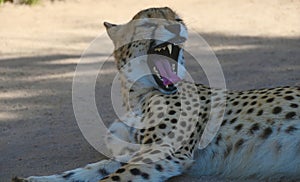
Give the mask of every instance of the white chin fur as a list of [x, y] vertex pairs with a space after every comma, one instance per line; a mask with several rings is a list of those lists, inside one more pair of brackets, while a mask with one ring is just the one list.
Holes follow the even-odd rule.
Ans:
[[178, 66], [177, 74], [179, 78], [183, 79], [184, 78], [186, 73], [185, 64], [183, 57], [183, 49], [181, 49], [179, 53], [178, 59], [179, 59], [177, 64]]
[[178, 91], [176, 90], [178, 89], [176, 89], [172, 91], [168, 91], [164, 90], [159, 87], [158, 90], [163, 93], [166, 94], [172, 94]]
[[130, 60], [130, 66], [128, 66], [128, 62], [122, 69], [122, 72], [126, 74], [127, 79], [133, 82], [137, 82], [137, 81], [145, 87], [157, 87], [157, 85], [148, 66], [147, 61], [147, 56], [140, 56], [140, 57]]

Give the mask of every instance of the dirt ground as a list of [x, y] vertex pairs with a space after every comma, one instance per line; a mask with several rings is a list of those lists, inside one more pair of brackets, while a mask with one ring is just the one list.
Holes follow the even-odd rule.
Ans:
[[[116, 23], [126, 23], [137, 11], [149, 7], [168, 6], [176, 10], [183, 18], [189, 27], [193, 27], [209, 44], [218, 58], [222, 66], [228, 88], [241, 90], [288, 85], [300, 85], [300, 1], [285, 0], [244, 0], [240, 1], [230, 0], [189, 0], [181, 1], [167, 0], [163, 1], [111, 0], [94, 1], [90, 0], [43, 2], [34, 6], [17, 6], [5, 3], [0, 9], [0, 158], [0, 182], [7, 182], [12, 176], [47, 175], [72, 169], [105, 158], [90, 146], [81, 133], [77, 125], [72, 106], [72, 82], [74, 71], [82, 53], [96, 36], [104, 32], [102, 22], [107, 20]], [[96, 98], [99, 111], [106, 124], [111, 122], [115, 119], [110, 99], [110, 87], [116, 71], [107, 71], [105, 79], [98, 79], [96, 90]], [[169, 181], [226, 181], [216, 177], [208, 177], [196, 178], [187, 174]], [[196, 80], [205, 82], [204, 74], [188, 62], [188, 69], [192, 75], [197, 75]], [[100, 49], [106, 53], [102, 56], [107, 56], [111, 53], [104, 44]], [[107, 66], [107, 70], [113, 70], [113, 65], [111, 61]]]

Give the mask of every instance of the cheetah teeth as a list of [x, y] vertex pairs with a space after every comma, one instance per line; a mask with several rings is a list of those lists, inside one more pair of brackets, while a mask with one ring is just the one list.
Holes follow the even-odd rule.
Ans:
[[167, 45], [169, 52], [170, 55], [172, 52], [172, 45], [170, 44]]
[[162, 80], [161, 76], [158, 71], [156, 67], [154, 65], [153, 70], [158, 77]]
[[160, 52], [161, 48], [157, 48], [155, 49], [153, 50], [155, 51]]
[[[155, 74], [159, 77], [162, 82], [163, 80], [156, 67], [154, 66], [153, 65], [153, 70]], [[172, 68], [174, 73], [176, 74], [175, 68], [176, 70], [176, 65], [174, 64], [172, 64]]]
[[169, 54], [173, 53], [172, 52], [172, 44], [168, 44], [166, 47], [156, 48], [153, 50], [159, 52], [162, 50], [166, 50], [167, 47]]

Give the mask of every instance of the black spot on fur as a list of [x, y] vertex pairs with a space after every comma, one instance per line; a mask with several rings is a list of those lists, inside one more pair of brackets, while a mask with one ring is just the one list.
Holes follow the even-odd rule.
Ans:
[[165, 129], [166, 128], [166, 124], [163, 123], [159, 125], [160, 130], [161, 129]]
[[235, 106], [239, 104], [239, 103], [240, 102], [236, 101], [234, 102], [233, 103], [234, 107]]
[[232, 110], [229, 110], [227, 113], [229, 116], [232, 112]]
[[152, 104], [157, 105], [161, 103], [159, 102], [161, 101], [157, 100]]
[[169, 112], [170, 115], [174, 115], [176, 112], [177, 111], [171, 110]]
[[236, 112], [236, 114], [239, 114], [242, 110], [243, 109], [238, 109]]
[[159, 113], [157, 117], [160, 118], [162, 118], [164, 115], [164, 113], [160, 112], [162, 113]]
[[253, 112], [254, 110], [255, 109], [251, 108], [246, 112], [249, 114]]
[[286, 114], [285, 118], [287, 119], [291, 119], [297, 114], [295, 112], [290, 112]]
[[298, 108], [298, 105], [294, 103], [293, 103], [289, 105], [291, 106], [290, 107], [294, 108]]
[[98, 170], [99, 172], [102, 176], [106, 176], [109, 175], [108, 171], [107, 171], [103, 168], [101, 168]]
[[171, 118], [171, 123], [176, 124], [177, 123], [177, 119], [173, 118], [172, 120]]
[[130, 170], [130, 173], [133, 175], [140, 175], [141, 173], [139, 169], [135, 168], [134, 168]]
[[149, 174], [145, 173], [142, 173], [141, 176], [145, 179], [149, 179]]
[[175, 106], [180, 107], [181, 105], [181, 103], [180, 102], [176, 102], [175, 105]]
[[223, 119], [221, 126], [225, 125], [227, 122], [226, 118], [224, 121]]
[[237, 118], [233, 118], [230, 122], [232, 125], [237, 119]]
[[218, 145], [220, 140], [222, 139], [222, 135], [220, 134], [219, 134], [216, 139], [216, 140], [215, 144]]
[[229, 145], [224, 153], [224, 158], [226, 158], [230, 153], [232, 149], [232, 147], [233, 146]]
[[244, 141], [245, 140], [242, 139], [238, 140], [235, 144], [235, 148], [236, 150], [239, 149], [244, 142]]
[[259, 110], [257, 114], [257, 116], [261, 116], [263, 114], [263, 110]]
[[247, 99], [249, 97], [246, 95], [241, 98], [243, 99]]
[[238, 132], [242, 129], [243, 125], [244, 124], [239, 124], [233, 128]]
[[187, 116], [187, 113], [185, 112], [181, 112], [182, 117], [183, 116]]
[[297, 130], [297, 128], [293, 126], [289, 126], [285, 131], [287, 131], [285, 132], [290, 134]]
[[256, 131], [259, 130], [259, 125], [260, 124], [256, 123], [255, 124], [254, 123], [250, 129], [250, 133], [252, 134]]
[[114, 181], [120, 181], [120, 177], [118, 176], [113, 176], [110, 178]]
[[258, 97], [254, 95], [254, 96], [251, 97], [251, 99], [256, 99]]
[[181, 121], [180, 124], [183, 128], [184, 127], [186, 126], [186, 122], [185, 121]]
[[202, 119], [204, 119], [208, 116], [207, 115], [205, 112], [202, 116]]
[[116, 173], [121, 173], [125, 172], [125, 169], [123, 168], [121, 168], [117, 170]]
[[282, 110], [282, 108], [277, 106], [277, 107], [274, 108], [272, 112], [273, 114], [277, 114], [281, 112]]
[[155, 129], [155, 127], [152, 127], [148, 128], [148, 131], [154, 131]]
[[265, 129], [264, 128], [263, 134], [262, 132], [261, 138], [265, 139], [269, 137], [272, 133], [273, 132], [271, 128], [269, 127]]
[[270, 98], [265, 101], [268, 103], [270, 103], [274, 101], [274, 98]]
[[153, 143], [153, 140], [151, 138], [147, 140], [144, 144], [149, 144]]
[[156, 164], [155, 167], [156, 170], [162, 172], [163, 171], [163, 167], [159, 164]]
[[285, 96], [284, 99], [289, 100], [293, 100], [295, 98], [292, 96]]

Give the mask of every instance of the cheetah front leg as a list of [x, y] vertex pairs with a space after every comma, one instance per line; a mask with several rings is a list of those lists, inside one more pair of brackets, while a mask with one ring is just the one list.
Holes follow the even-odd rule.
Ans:
[[31, 176], [27, 178], [19, 178], [17, 177], [11, 180], [14, 182], [66, 182], [81, 181], [96, 182], [108, 175], [115, 172], [119, 168], [131, 158], [130, 155], [139, 149], [138, 145], [129, 145], [132, 141], [132, 136], [134, 132], [133, 128], [126, 125], [120, 121], [116, 121], [110, 126], [109, 131], [107, 135], [106, 142], [107, 147], [111, 150], [113, 156], [118, 156], [113, 159], [107, 160], [103, 160], [95, 163], [89, 164], [82, 168], [78, 168], [73, 170], [67, 171], [61, 174], [57, 174], [48, 176]]
[[101, 182], [118, 181], [126, 181], [137, 182], [144, 181], [159, 182], [164, 181], [174, 176], [182, 174], [184, 170], [188, 168], [192, 165], [194, 161], [191, 156], [184, 155], [180, 153], [172, 151], [172, 149], [167, 145], [163, 145], [162, 147], [156, 148], [151, 147], [143, 149], [136, 153], [136, 155], [126, 164], [118, 169], [113, 173], [100, 180]]
[[106, 160], [102, 160], [102, 161], [90, 164], [82, 168], [78, 168], [73, 170], [67, 171], [61, 174], [57, 174], [48, 176], [31, 176], [27, 178], [15, 178], [11, 180], [14, 182], [66, 182], [81, 181], [96, 182], [103, 178], [104, 177], [114, 172], [124, 164], [123, 162], [127, 162], [129, 158], [128, 156], [121, 156], [114, 159]]

